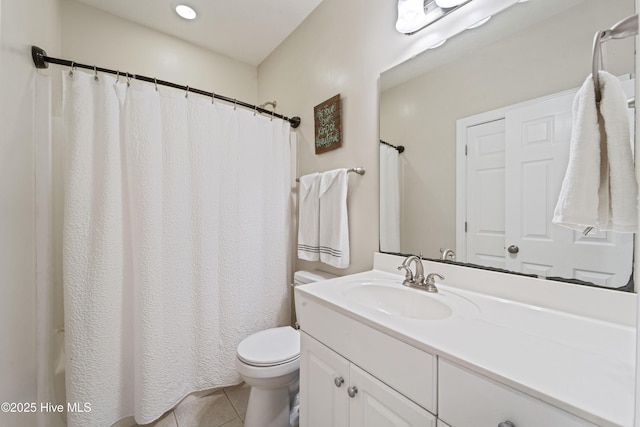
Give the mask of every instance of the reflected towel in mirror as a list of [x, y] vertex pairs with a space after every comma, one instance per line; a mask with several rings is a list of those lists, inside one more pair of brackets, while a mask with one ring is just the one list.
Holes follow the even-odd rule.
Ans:
[[626, 98], [618, 78], [605, 71], [600, 71], [599, 76], [602, 98], [598, 107], [596, 103], [593, 79], [590, 75], [579, 90], [574, 99], [572, 133], [570, 147], [569, 162], [553, 217], [553, 223], [581, 231], [589, 227], [604, 231], [633, 232], [637, 230], [637, 190], [631, 145], [631, 137]]

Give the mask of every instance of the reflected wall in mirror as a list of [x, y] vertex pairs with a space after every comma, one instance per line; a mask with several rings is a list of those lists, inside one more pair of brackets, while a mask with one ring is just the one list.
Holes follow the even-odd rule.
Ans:
[[[635, 13], [633, 0], [538, 0], [517, 4], [493, 18], [484, 26], [464, 32], [448, 41], [440, 48], [427, 51], [383, 73], [380, 82], [380, 139], [389, 144], [406, 147], [401, 155], [387, 145], [381, 144], [381, 251], [406, 254], [424, 253], [425, 258], [439, 259], [443, 249], [453, 249], [459, 261], [542, 276], [575, 279], [610, 288], [620, 288], [628, 285], [632, 270], [632, 234], [623, 235], [621, 246], [610, 253], [591, 253], [588, 265], [578, 265], [575, 260], [585, 258], [574, 249], [599, 243], [611, 247], [610, 241], [618, 239], [617, 233], [591, 233], [586, 238], [579, 233], [569, 232], [570, 245], [556, 250], [535, 249], [550, 254], [558, 268], [530, 257], [532, 251], [509, 240], [514, 232], [504, 229], [506, 205], [519, 205], [522, 226], [524, 216], [535, 210], [547, 212], [547, 221], [533, 220], [535, 226], [549, 235], [559, 234], [561, 227], [551, 224], [551, 218], [566, 165], [571, 121], [571, 102], [574, 92], [591, 72], [593, 38], [596, 31], [609, 28], [622, 19]], [[544, 198], [536, 191], [521, 197], [522, 186], [513, 186], [512, 171], [495, 179], [502, 188], [480, 198], [486, 201], [490, 195], [495, 201], [474, 207], [480, 210], [492, 206], [494, 211], [483, 214], [497, 224], [486, 233], [499, 241], [497, 254], [481, 256], [484, 251], [469, 250], [464, 226], [473, 204], [470, 197], [479, 194], [472, 188], [463, 199], [456, 201], [456, 189], [467, 176], [465, 156], [456, 147], [457, 141], [473, 137], [467, 132], [475, 125], [487, 125], [483, 131], [490, 135], [502, 132], [503, 145], [509, 150], [513, 147], [514, 120], [502, 121], [502, 131], [489, 128], [522, 108], [539, 112], [539, 118], [551, 117], [545, 130], [552, 131], [551, 139], [564, 147], [564, 166], [551, 165], [542, 173], [544, 177], [559, 176], [543, 187]], [[630, 94], [634, 93], [634, 37], [607, 42], [605, 70], [623, 79]], [[397, 162], [399, 183], [386, 182], [384, 166], [389, 156]], [[565, 105], [552, 117], [549, 102], [565, 98]], [[512, 156], [508, 150], [502, 161], [504, 170], [513, 170]], [[399, 189], [397, 195], [392, 195], [394, 185]], [[543, 240], [548, 236], [538, 235], [537, 240]], [[521, 225], [515, 234], [523, 234]], [[612, 261], [617, 271], [610, 271]]]

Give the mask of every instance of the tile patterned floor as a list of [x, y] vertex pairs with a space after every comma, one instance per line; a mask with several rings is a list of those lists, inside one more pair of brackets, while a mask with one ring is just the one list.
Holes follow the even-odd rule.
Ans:
[[180, 405], [174, 410], [167, 413], [161, 419], [154, 423], [143, 427], [242, 427], [247, 406], [250, 388], [244, 384], [223, 389], [193, 401]]

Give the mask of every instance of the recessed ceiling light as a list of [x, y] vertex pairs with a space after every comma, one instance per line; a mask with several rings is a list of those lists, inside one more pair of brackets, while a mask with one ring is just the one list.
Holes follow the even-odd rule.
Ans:
[[194, 9], [186, 5], [181, 4], [181, 5], [176, 6], [175, 10], [178, 15], [183, 18], [188, 20], [192, 20], [196, 18], [197, 15]]

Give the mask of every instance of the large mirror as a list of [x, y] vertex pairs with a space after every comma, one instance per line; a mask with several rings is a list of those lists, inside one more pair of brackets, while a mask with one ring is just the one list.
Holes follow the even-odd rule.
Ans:
[[[534, 0], [518, 3], [492, 18], [483, 26], [465, 31], [437, 48], [429, 50], [383, 73], [380, 80], [381, 211], [380, 248], [383, 253], [424, 254], [424, 258], [437, 259], [445, 258], [471, 266], [484, 266], [519, 273], [632, 291], [633, 234], [592, 231], [586, 235], [550, 223], [566, 167], [571, 129], [571, 106], [575, 92], [591, 71], [593, 34], [635, 13], [633, 0]], [[630, 97], [634, 94], [635, 39], [631, 38], [606, 42], [604, 68], [621, 80]], [[528, 158], [521, 148], [527, 144], [559, 150], [555, 160]], [[634, 112], [630, 106], [628, 113], [632, 133]], [[392, 146], [405, 148], [401, 153]]]

